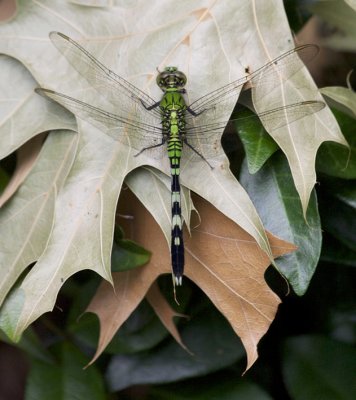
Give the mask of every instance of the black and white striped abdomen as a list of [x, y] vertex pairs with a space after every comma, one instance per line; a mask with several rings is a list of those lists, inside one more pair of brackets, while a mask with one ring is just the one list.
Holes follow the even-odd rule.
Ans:
[[168, 147], [171, 171], [171, 196], [172, 218], [171, 250], [171, 260], [174, 279], [175, 283], [177, 286], [182, 284], [182, 278], [184, 270], [184, 257], [183, 226], [183, 222], [181, 212], [181, 195], [179, 178], [180, 168], [180, 158], [182, 146], [181, 142], [177, 137], [177, 140], [169, 140]]

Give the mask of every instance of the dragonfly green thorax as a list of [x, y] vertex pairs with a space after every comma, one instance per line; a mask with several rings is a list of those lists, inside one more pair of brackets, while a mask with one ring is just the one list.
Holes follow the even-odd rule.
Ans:
[[179, 91], [183, 89], [187, 81], [185, 74], [177, 69], [177, 67], [169, 66], [159, 73], [156, 79], [157, 85], [164, 91], [175, 90]]

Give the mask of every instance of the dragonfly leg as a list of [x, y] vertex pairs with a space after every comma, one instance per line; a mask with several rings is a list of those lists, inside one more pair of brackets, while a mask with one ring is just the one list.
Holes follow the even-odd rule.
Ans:
[[183, 142], [200, 157], [208, 164], [211, 169], [213, 169], [212, 165], [211, 165], [205, 157], [197, 150], [191, 145], [189, 143], [187, 139], [185, 138], [183, 138]]
[[157, 102], [150, 106], [148, 106], [144, 103], [142, 99], [140, 99], [141, 103], [146, 110], [148, 110], [148, 111], [158, 107], [160, 105], [160, 101]]
[[165, 144], [167, 139], [164, 137], [163, 137], [161, 142], [155, 145], [149, 146], [142, 149], [136, 154], [133, 156], [136, 157], [138, 156], [142, 153], [147, 150], [159, 147]]

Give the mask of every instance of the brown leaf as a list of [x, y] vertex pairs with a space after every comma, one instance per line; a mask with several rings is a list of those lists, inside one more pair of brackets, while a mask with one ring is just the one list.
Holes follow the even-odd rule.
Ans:
[[[117, 331], [139, 304], [145, 296], [162, 322], [170, 333], [183, 348], [189, 351], [183, 343], [177, 330], [172, 320], [174, 316], [185, 317], [185, 316], [174, 311], [160, 292], [158, 286], [154, 281], [159, 274], [155, 275], [153, 280], [151, 279], [147, 281], [148, 285], [143, 284], [140, 279], [134, 272], [139, 270], [120, 272], [113, 273], [114, 286], [115, 291], [107, 281], [103, 281], [86, 311], [96, 313], [100, 321], [100, 336], [97, 351], [88, 365], [92, 364], [101, 354], [109, 343]], [[147, 287], [154, 282], [150, 288]]]
[[148, 292], [146, 298], [153, 308], [163, 324], [171, 334], [174, 338], [183, 348], [189, 352], [189, 350], [183, 343], [176, 327], [173, 321], [173, 317], [187, 317], [186, 315], [178, 313], [173, 310], [160, 291], [157, 283], [153, 283]]
[[[185, 242], [187, 268], [185, 274], [201, 288], [230, 323], [235, 332], [240, 338], [245, 348], [247, 355], [247, 371], [257, 359], [257, 345], [262, 336], [266, 333], [275, 316], [280, 299], [269, 287], [264, 280], [264, 274], [270, 263], [268, 256], [263, 252], [253, 238], [233, 222], [223, 215], [201, 198], [196, 198], [194, 201], [202, 222], [192, 233], [192, 237]], [[273, 255], [277, 257], [295, 250], [295, 246], [268, 233]]]
[[0, 197], [0, 207], [2, 207], [12, 196], [25, 179], [31, 170], [36, 161], [42, 147], [43, 141], [46, 134], [39, 134], [21, 146], [17, 151], [17, 159], [15, 172], [12, 176], [10, 181]]
[[[268, 257], [259, 247], [252, 237], [204, 200], [196, 196], [194, 202], [199, 213], [201, 222], [197, 228], [193, 229], [191, 238], [185, 231], [186, 264], [184, 273], [202, 289], [230, 323], [235, 332], [241, 339], [247, 353], [247, 369], [251, 367], [257, 358], [257, 345], [260, 339], [267, 331], [275, 316], [280, 299], [269, 288], [264, 279], [264, 274], [270, 263]], [[150, 262], [144, 266], [133, 270], [113, 274], [115, 293], [109, 283], [103, 282], [87, 310], [96, 313], [99, 317], [101, 325], [100, 337], [97, 351], [91, 363], [98, 357], [110, 341], [115, 333], [144, 297], [153, 283], [160, 274], [171, 273], [169, 249], [161, 231], [151, 216], [131, 193], [126, 192], [123, 209], [119, 213], [132, 215], [135, 221], [128, 231], [133, 231], [133, 239], [153, 253]], [[288, 253], [297, 248], [293, 245], [269, 234], [270, 243], [275, 257]], [[158, 315], [166, 314], [167, 304], [163, 303], [160, 311], [159, 304], [155, 299], [155, 308]]]
[[107, 281], [103, 281], [99, 287], [94, 297], [85, 312], [92, 312], [98, 315], [100, 322], [100, 335], [97, 350], [89, 365], [97, 359], [111, 340], [116, 332], [127, 319], [140, 303], [147, 293], [151, 285], [157, 278], [160, 272], [154, 268], [149, 268], [149, 263], [146, 266], [132, 270], [121, 272], [117, 272], [113, 274], [114, 289]]

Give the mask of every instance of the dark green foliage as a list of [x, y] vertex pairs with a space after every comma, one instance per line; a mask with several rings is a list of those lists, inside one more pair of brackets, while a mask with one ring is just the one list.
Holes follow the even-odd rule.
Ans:
[[350, 148], [348, 149], [345, 147], [335, 143], [329, 142], [323, 143], [319, 151], [316, 166], [318, 171], [328, 176], [341, 178], [344, 179], [356, 179], [356, 150], [355, 119], [335, 109], [333, 111], [344, 135], [349, 144]]
[[124, 271], [126, 270], [133, 269], [139, 266], [143, 265], [149, 261], [150, 256], [150, 252], [137, 245], [136, 243], [130, 240], [118, 237], [116, 234], [113, 246], [111, 263], [112, 272]]
[[103, 380], [99, 370], [95, 367], [83, 371], [83, 366], [88, 360], [79, 350], [68, 342], [64, 342], [60, 346], [54, 347], [51, 350], [56, 353], [56, 361], [52, 363], [47, 363], [37, 360], [32, 360], [32, 367], [28, 379], [28, 383], [26, 389], [26, 399], [40, 400], [41, 399], [49, 399], [58, 400], [76, 398], [76, 399], [103, 400], [107, 398], [105, 393]]

